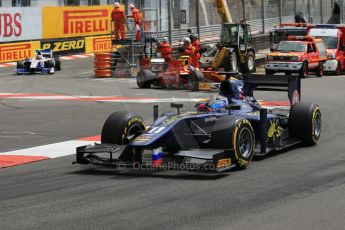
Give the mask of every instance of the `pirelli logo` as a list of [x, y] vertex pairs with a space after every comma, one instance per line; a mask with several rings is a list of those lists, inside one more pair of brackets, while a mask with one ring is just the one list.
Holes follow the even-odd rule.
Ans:
[[111, 40], [108, 38], [94, 38], [93, 41], [92, 45], [93, 47], [94, 52], [101, 51], [110, 50], [111, 48]]
[[33, 49], [32, 43], [23, 43], [17, 44], [13, 43], [15, 44], [8, 44], [0, 45], [0, 62], [6, 62], [18, 60], [22, 60], [23, 59], [32, 57], [33, 55], [34, 50]]
[[108, 52], [112, 50], [112, 48], [116, 48], [114, 47], [112, 47], [111, 40], [109, 36], [95, 36], [93, 37], [85, 37], [85, 52], [89, 53], [98, 52]]
[[63, 11], [63, 34], [79, 34], [92, 33], [107, 32], [109, 29], [109, 14], [107, 9], [92, 9], [88, 10], [69, 10]]

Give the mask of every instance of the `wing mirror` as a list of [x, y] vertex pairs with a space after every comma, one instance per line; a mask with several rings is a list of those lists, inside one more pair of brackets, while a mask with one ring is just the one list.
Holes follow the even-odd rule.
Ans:
[[171, 105], [171, 108], [177, 108], [177, 113], [180, 114], [180, 108], [183, 108], [183, 104], [171, 103], [170, 107]]

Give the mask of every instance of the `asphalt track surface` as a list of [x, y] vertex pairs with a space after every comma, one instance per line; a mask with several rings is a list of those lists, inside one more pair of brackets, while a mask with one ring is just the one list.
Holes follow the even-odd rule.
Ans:
[[[233, 171], [219, 175], [200, 174], [196, 175], [183, 172], [117, 171], [100, 167], [91, 167], [81, 168], [70, 163], [75, 159], [73, 155], [12, 167], [0, 169], [0, 229], [257, 229], [273, 230], [280, 229], [322, 229], [343, 230], [345, 225], [345, 125], [343, 118], [345, 113], [344, 98], [345, 76], [326, 76], [322, 78], [313, 77], [302, 80], [302, 100], [319, 103], [323, 117], [322, 136], [317, 146], [313, 147], [300, 146], [268, 157], [255, 159], [247, 170]], [[128, 103], [115, 103], [83, 101], [43, 100], [0, 99], [0, 152], [4, 152], [95, 135], [99, 134], [104, 121], [111, 112], [124, 109], [142, 114], [148, 124], [152, 119], [152, 104]], [[95, 80], [92, 76], [92, 58], [61, 62], [63, 71], [51, 76], [12, 76], [13, 68], [0, 68], [0, 93], [22, 93], [105, 96], [114, 95], [166, 98], [177, 97], [184, 98], [209, 96], [211, 93], [193, 93], [183, 90], [138, 90], [133, 80], [123, 80], [113, 79]], [[286, 95], [261, 93], [256, 96], [268, 99], [281, 99]], [[161, 111], [169, 109], [169, 103], [160, 103]], [[186, 107], [191, 106], [193, 102], [185, 102]]]

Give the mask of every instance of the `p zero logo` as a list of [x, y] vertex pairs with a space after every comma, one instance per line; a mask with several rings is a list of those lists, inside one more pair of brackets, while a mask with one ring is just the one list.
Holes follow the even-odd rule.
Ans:
[[109, 27], [108, 23], [108, 11], [105, 9], [98, 10], [82, 10], [64, 11], [63, 14], [64, 25], [63, 34], [80, 34], [96, 32], [107, 32]]
[[0, 62], [9, 62], [14, 61], [21, 60], [32, 57], [34, 54], [34, 50], [39, 48], [39, 42], [29, 42], [27, 43], [18, 43], [6, 44], [0, 45]]
[[97, 37], [86, 37], [85, 40], [86, 41], [85, 46], [85, 50], [87, 53], [98, 52], [107, 52], [111, 51], [112, 45], [111, 46], [111, 41], [109, 36], [101, 36]]
[[85, 53], [85, 41], [82, 37], [82, 39], [66, 39], [62, 41], [60, 40], [53, 40], [45, 42], [41, 42], [41, 48], [44, 49], [52, 49], [54, 53], [55, 54], [60, 55], [64, 55], [73, 52]]

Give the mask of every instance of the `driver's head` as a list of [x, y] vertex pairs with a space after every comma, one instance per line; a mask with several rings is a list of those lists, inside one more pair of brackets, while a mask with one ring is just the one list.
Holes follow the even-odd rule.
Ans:
[[42, 53], [39, 51], [37, 51], [36, 54], [36, 58], [38, 59], [42, 59]]
[[228, 99], [226, 97], [218, 95], [215, 95], [211, 97], [209, 102], [208, 105], [211, 109], [212, 111], [217, 112], [221, 112], [228, 104]]

